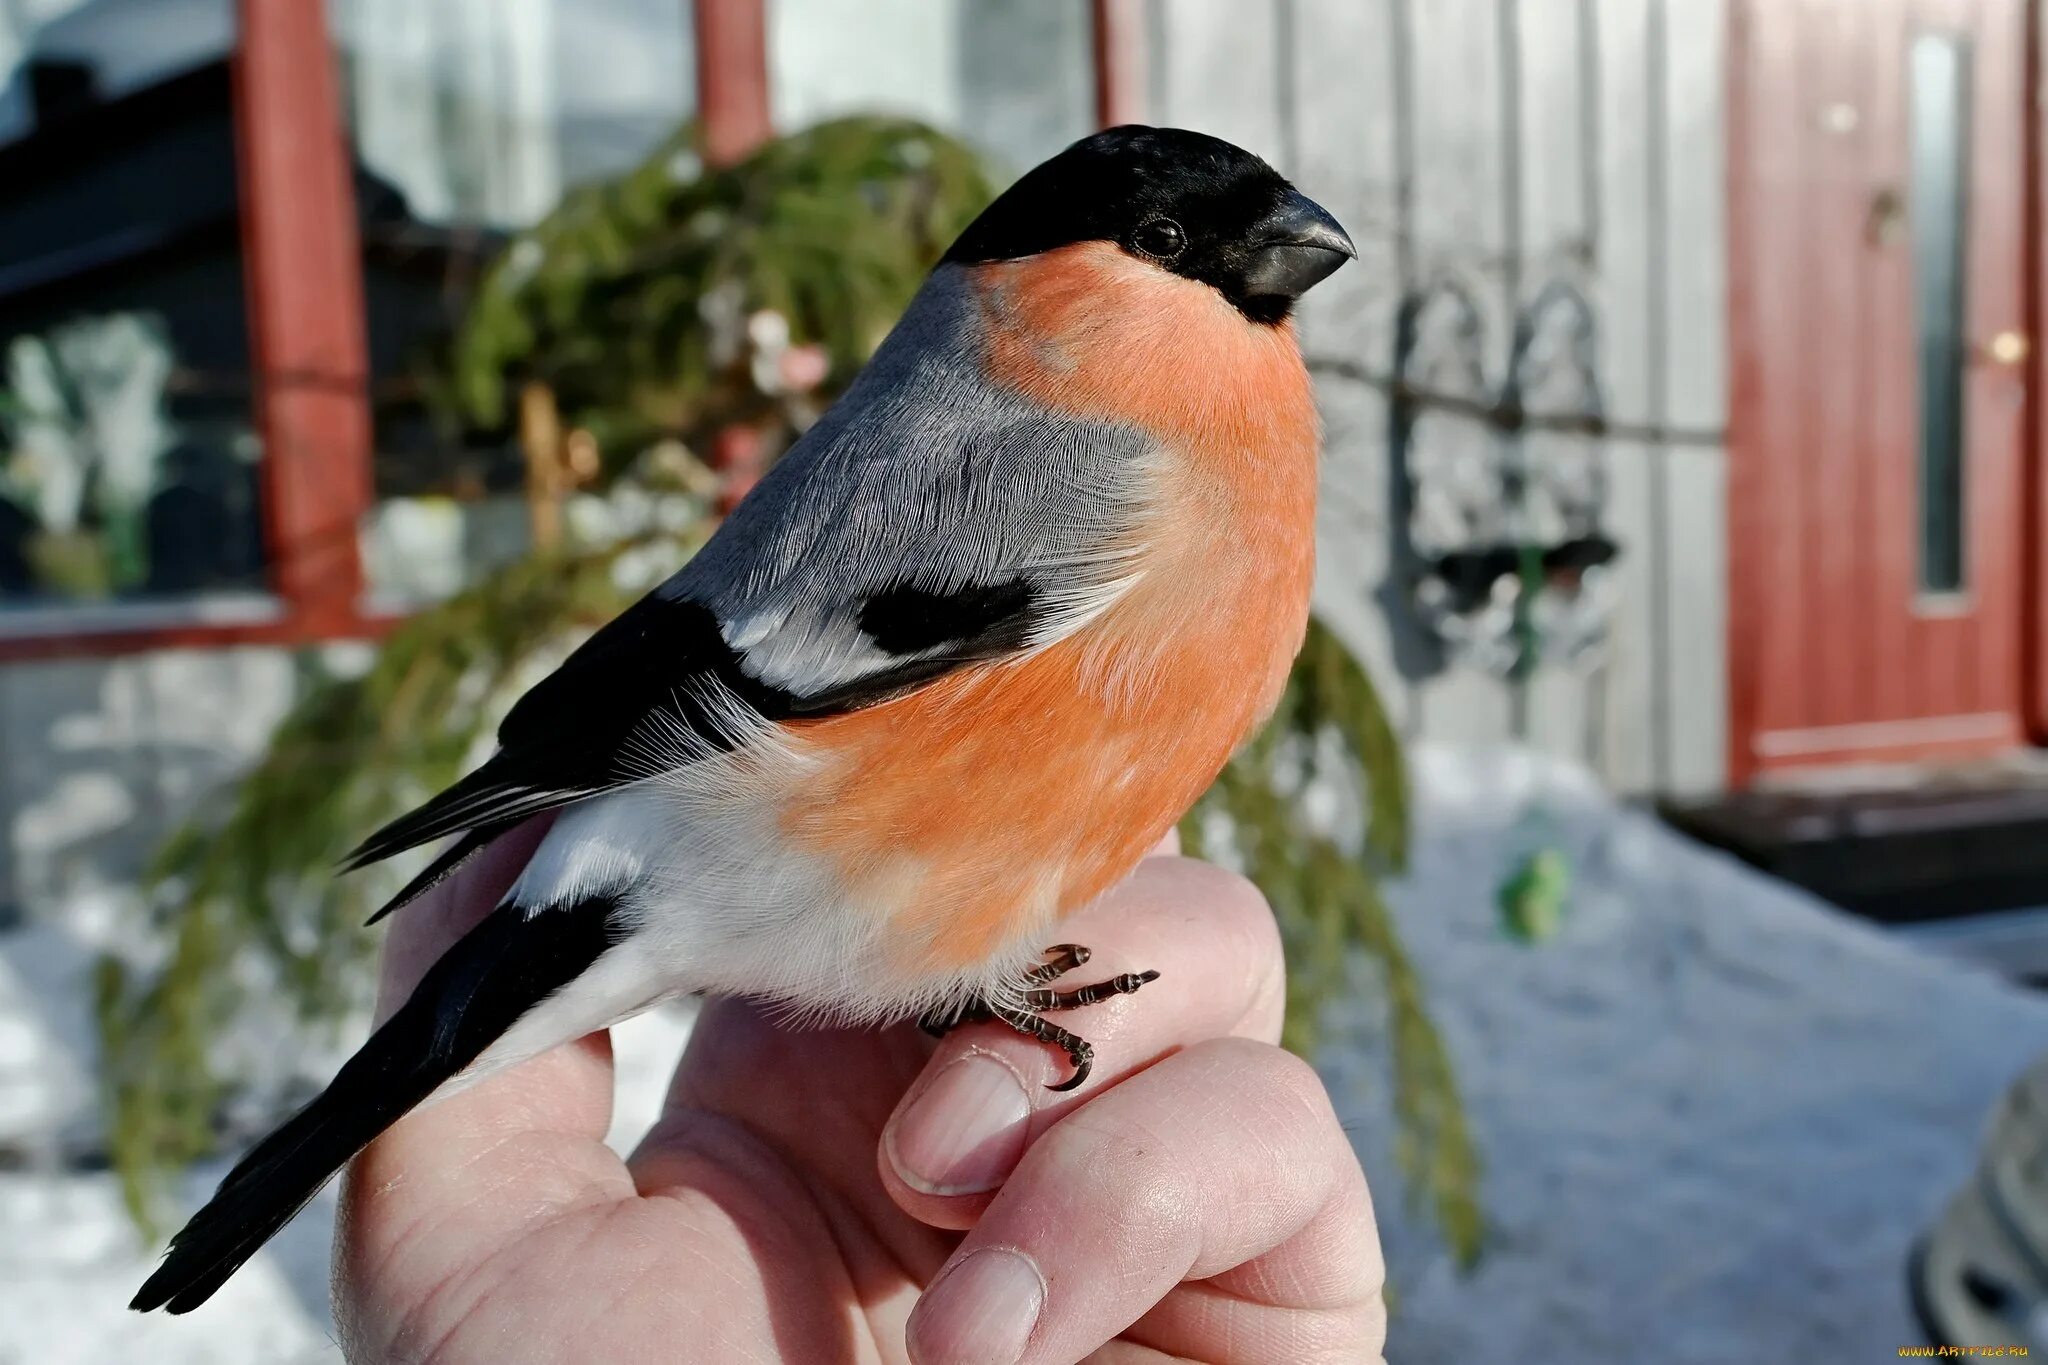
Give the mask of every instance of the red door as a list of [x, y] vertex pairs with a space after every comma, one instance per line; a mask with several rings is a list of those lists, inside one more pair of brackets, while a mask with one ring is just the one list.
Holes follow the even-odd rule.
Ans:
[[2022, 679], [2024, 437], [2028, 383], [2026, 90], [2029, 43], [2026, 0], [1736, 0], [1730, 55], [1730, 584], [1731, 782], [1789, 766], [1970, 756], [2021, 744], [2026, 731]]

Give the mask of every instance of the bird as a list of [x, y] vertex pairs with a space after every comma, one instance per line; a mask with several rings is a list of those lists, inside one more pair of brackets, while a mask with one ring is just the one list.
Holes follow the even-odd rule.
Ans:
[[1042, 1016], [1149, 984], [1145, 971], [1062, 992], [1051, 984], [1087, 961], [1085, 945], [1046, 945], [1062, 919], [1115, 887], [1180, 819], [1276, 705], [1308, 624], [1321, 425], [1292, 317], [1300, 296], [1357, 254], [1339, 222], [1254, 153], [1199, 132], [1126, 124], [1083, 138], [1014, 181], [958, 236], [855, 379], [675, 574], [597, 631], [507, 711], [493, 755], [447, 789], [363, 840], [344, 870], [454, 838], [379, 914], [397, 910], [526, 819], [552, 812], [552, 824], [504, 899], [440, 958], [319, 1095], [246, 1154], [179, 1233], [130, 1306], [184, 1313], [203, 1303], [353, 1156], [418, 1104], [681, 994], [754, 997], [801, 1020], [875, 1025], [918, 1017], [931, 1029], [991, 1018], [1065, 1051], [1077, 1086], [1093, 1059], [1088, 1042]]

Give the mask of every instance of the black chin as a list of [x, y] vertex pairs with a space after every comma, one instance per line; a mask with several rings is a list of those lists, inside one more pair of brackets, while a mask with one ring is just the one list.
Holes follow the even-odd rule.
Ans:
[[1237, 298], [1233, 301], [1240, 312], [1253, 322], [1268, 325], [1278, 325], [1291, 315], [1296, 300], [1293, 296], [1278, 294], [1265, 294], [1254, 296]]
[[1287, 317], [1295, 301], [1357, 254], [1354, 245], [1338, 223], [1318, 205], [1290, 187], [1278, 203], [1250, 232], [1254, 245], [1229, 292], [1245, 314], [1257, 321], [1276, 323]]

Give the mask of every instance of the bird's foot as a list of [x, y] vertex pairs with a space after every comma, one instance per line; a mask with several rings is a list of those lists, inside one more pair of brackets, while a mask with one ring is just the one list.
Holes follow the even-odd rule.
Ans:
[[1060, 944], [1046, 951], [1047, 960], [1025, 973], [1021, 1007], [981, 1001], [962, 1010], [925, 1015], [919, 1022], [926, 1032], [939, 1037], [961, 1024], [986, 1020], [999, 1021], [1027, 1037], [1065, 1050], [1074, 1071], [1067, 1081], [1048, 1088], [1060, 1092], [1071, 1091], [1085, 1082], [1093, 1065], [1093, 1048], [1085, 1039], [1040, 1017], [1040, 1013], [1081, 1008], [1115, 996], [1130, 994], [1159, 977], [1158, 971], [1126, 973], [1102, 982], [1062, 991], [1047, 984], [1088, 962], [1091, 952], [1082, 945]]

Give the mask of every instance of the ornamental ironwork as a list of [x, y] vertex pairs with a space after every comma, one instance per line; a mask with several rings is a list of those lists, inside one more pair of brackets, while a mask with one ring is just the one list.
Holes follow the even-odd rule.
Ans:
[[1595, 312], [1575, 283], [1557, 279], [1535, 293], [1515, 317], [1504, 374], [1489, 375], [1488, 319], [1470, 287], [1447, 277], [1404, 297], [1397, 317], [1391, 449], [1408, 559], [1408, 594], [1416, 615], [1452, 659], [1508, 676], [1524, 676], [1541, 662], [1576, 663], [1606, 640], [1615, 594], [1612, 567], [1620, 548], [1606, 529], [1608, 486]]

